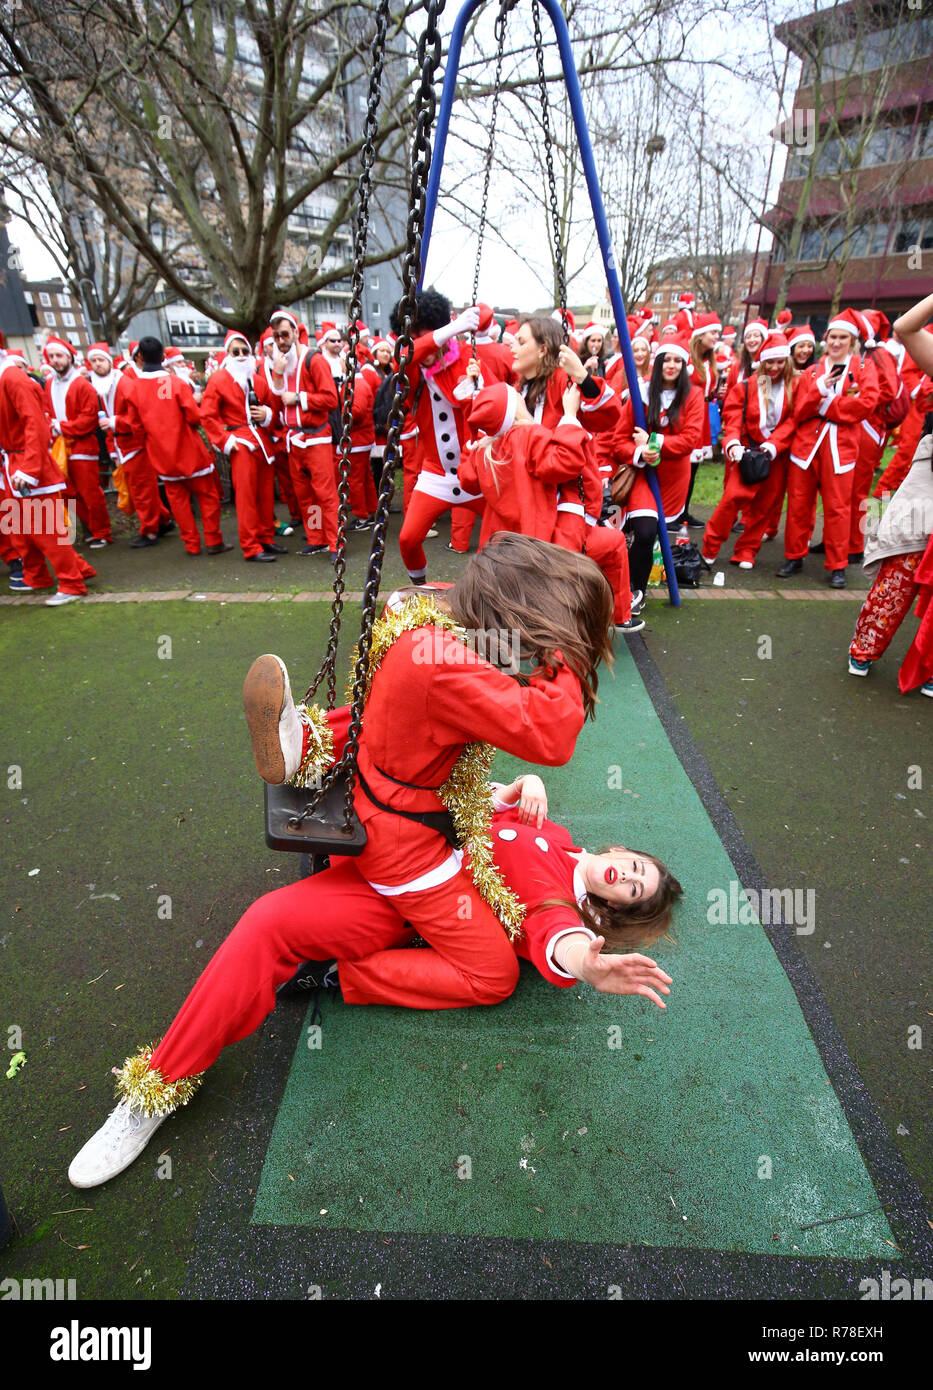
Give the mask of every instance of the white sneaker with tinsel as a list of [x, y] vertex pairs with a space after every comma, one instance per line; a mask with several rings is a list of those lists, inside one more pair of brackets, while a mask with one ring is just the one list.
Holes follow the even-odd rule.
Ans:
[[100, 1185], [125, 1170], [138, 1157], [167, 1115], [146, 1116], [139, 1107], [133, 1106], [129, 1100], [122, 1100], [104, 1123], [73, 1159], [68, 1171], [68, 1177], [73, 1186], [84, 1189]]
[[296, 774], [302, 761], [304, 728], [292, 697], [287, 669], [279, 657], [266, 653], [255, 660], [244, 681], [243, 700], [257, 768], [262, 779], [275, 786], [284, 783]]

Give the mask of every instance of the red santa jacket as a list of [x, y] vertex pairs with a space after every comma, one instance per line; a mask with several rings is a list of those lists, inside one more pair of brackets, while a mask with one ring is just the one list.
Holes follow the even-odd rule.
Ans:
[[172, 373], [161, 368], [155, 371], [141, 373], [122, 401], [123, 412], [117, 416], [117, 433], [139, 431], [143, 433], [148, 461], [155, 469], [161, 482], [182, 481], [213, 472], [214, 465], [207, 448], [198, 431], [200, 416], [191, 387]]
[[137, 457], [145, 448], [145, 432], [137, 414], [130, 412], [127, 402], [140, 375], [131, 365], [121, 373], [113, 394], [111, 415], [113, 435], [118, 458], [124, 464]]
[[723, 452], [728, 455], [730, 448], [736, 445], [746, 448], [758, 448], [767, 442], [774, 458], [788, 451], [795, 432], [795, 422], [793, 404], [782, 384], [782, 399], [779, 421], [771, 432], [763, 422], [766, 414], [764, 398], [758, 375], [736, 382], [726, 395], [723, 408], [722, 441]]
[[266, 413], [263, 424], [255, 424], [249, 414], [246, 389], [222, 366], [209, 377], [199, 406], [201, 423], [209, 439], [215, 448], [228, 455], [238, 446], [248, 448], [257, 459], [271, 464], [275, 450], [271, 429], [279, 413], [279, 399], [272, 391], [264, 373], [257, 370], [252, 379], [252, 384], [258, 398]]
[[69, 455], [77, 460], [99, 460], [97, 430], [99, 406], [97, 393], [86, 377], [75, 373], [64, 382], [56, 375], [48, 378], [45, 384], [46, 402], [50, 417], [57, 422], [61, 433], [69, 445]]
[[481, 549], [495, 532], [505, 530], [551, 541], [557, 514], [558, 485], [563, 481], [578, 478], [585, 466], [586, 431], [576, 422], [565, 418], [552, 431], [540, 425], [517, 425], [493, 441], [491, 462], [483, 444], [465, 447], [458, 474], [464, 489], [470, 493], [481, 492], [486, 501], [479, 544]]
[[[411, 386], [409, 397], [410, 422], [406, 418], [406, 431], [413, 428], [418, 473], [417, 490], [452, 505], [475, 499], [461, 487], [457, 472], [463, 446], [469, 436], [466, 420], [466, 404], [473, 391], [464, 388], [466, 369], [471, 357], [469, 346], [452, 338], [443, 349], [438, 349], [432, 332], [421, 335], [414, 340], [409, 375]], [[437, 360], [429, 365], [427, 358], [437, 353]], [[461, 398], [455, 393], [459, 386], [462, 392]]]
[[902, 388], [902, 382], [897, 363], [892, 355], [882, 345], [866, 351], [865, 357], [874, 365], [877, 373], [879, 392], [877, 405], [871, 415], [862, 420], [861, 425], [862, 432], [881, 452], [890, 428], [884, 418], [886, 406], [892, 402]]
[[12, 475], [18, 472], [24, 475], [32, 495], [54, 494], [64, 491], [66, 484], [61, 472], [49, 454], [50, 434], [43, 389], [20, 367], [11, 363], [0, 370], [0, 448], [3, 452], [4, 489], [16, 497], [20, 495], [12, 480]]
[[869, 362], [862, 363], [856, 354], [843, 360], [843, 372], [834, 385], [828, 375], [832, 364], [828, 356], [803, 371], [796, 383], [794, 397], [795, 430], [791, 446], [791, 460], [802, 469], [809, 467], [821, 446], [829, 449], [836, 474], [854, 469], [857, 458], [861, 422], [873, 413], [878, 401], [879, 389], [876, 368]]
[[332, 443], [329, 416], [330, 411], [337, 409], [339, 404], [336, 384], [330, 368], [320, 352], [313, 352], [307, 347], [298, 347], [297, 365], [286, 372], [283, 386], [279, 389], [273, 384], [271, 360], [264, 364], [263, 372], [272, 395], [280, 396], [286, 392], [297, 394], [299, 399], [295, 404], [281, 407], [281, 416], [287, 437], [291, 444], [304, 447], [317, 443]]
[[[554, 766], [569, 761], [584, 721], [581, 687], [575, 675], [562, 664], [552, 673], [537, 671], [524, 686], [433, 624], [402, 634], [385, 655], [374, 678], [367, 703], [359, 747], [359, 770], [375, 796], [389, 807], [418, 812], [442, 810], [437, 788], [445, 781], [467, 743], [485, 741], [528, 762]], [[369, 834], [367, 846], [357, 863], [366, 879], [380, 885], [400, 885], [435, 871], [450, 860], [451, 848], [437, 831], [377, 808], [357, 785], [354, 805]], [[399, 737], [399, 711], [404, 708], [409, 726], [418, 730], [418, 738]]]
[[[576, 478], [559, 485], [558, 510], [597, 519], [601, 513], [603, 472], [601, 468], [602, 446], [597, 447], [598, 436], [611, 434], [617, 426], [621, 415], [621, 404], [615, 392], [601, 377], [590, 377], [590, 381], [596, 393], [581, 399], [578, 419], [589, 435], [584, 450], [584, 467], [581, 474], [585, 500], [580, 499], [580, 484]], [[548, 379], [545, 397], [537, 402], [534, 420], [553, 430], [563, 416], [563, 394], [572, 380], [562, 368], [556, 368]], [[525, 396], [528, 385], [526, 381], [516, 378], [514, 384]]]
[[[373, 418], [373, 405], [377, 391], [382, 379], [381, 375], [376, 378], [371, 372], [358, 370], [354, 382], [354, 386], [350, 436], [351, 454], [369, 453], [376, 439]], [[343, 408], [346, 385], [344, 382], [338, 392], [341, 412]]]
[[[707, 410], [703, 394], [699, 387], [691, 387], [681, 407], [676, 425], [672, 425], [665, 409], [661, 411], [656, 432], [660, 443], [657, 467], [660, 474], [669, 465], [688, 460], [698, 446], [702, 433], [702, 422]], [[629, 399], [622, 408], [622, 416], [614, 438], [615, 455], [619, 463], [644, 466], [641, 457], [642, 450], [636, 446], [632, 436], [636, 426], [632, 404]], [[642, 401], [647, 405], [648, 383], [642, 383]]]

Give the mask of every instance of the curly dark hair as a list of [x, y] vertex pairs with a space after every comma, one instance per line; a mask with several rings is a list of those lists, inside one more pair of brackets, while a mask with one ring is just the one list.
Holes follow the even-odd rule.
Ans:
[[[432, 287], [416, 293], [416, 317], [412, 327], [413, 333], [418, 334], [432, 331], [444, 326], [451, 321], [451, 305], [449, 299]], [[390, 316], [390, 327], [392, 332], [397, 335], [401, 333], [405, 312], [405, 300], [400, 300], [392, 310]]]

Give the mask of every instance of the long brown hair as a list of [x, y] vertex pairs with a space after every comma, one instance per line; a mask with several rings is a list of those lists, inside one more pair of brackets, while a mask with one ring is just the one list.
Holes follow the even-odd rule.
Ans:
[[581, 903], [567, 899], [550, 900], [537, 904], [533, 912], [556, 906], [569, 907], [580, 918], [580, 922], [596, 934], [605, 938], [604, 954], [620, 954], [647, 946], [668, 932], [671, 922], [673, 906], [683, 893], [682, 886], [663, 862], [652, 855], [632, 848], [631, 853], [657, 867], [659, 875], [659, 886], [650, 898], [613, 904], [590, 892]]
[[481, 552], [472, 557], [459, 581], [444, 596], [454, 618], [470, 631], [519, 632], [522, 660], [530, 659], [535, 665], [553, 666], [554, 651], [560, 649], [565, 662], [580, 680], [586, 716], [594, 717], [598, 683], [597, 668], [601, 660], [611, 664], [613, 654], [607, 631], [612, 621], [613, 599], [609, 584], [595, 563], [583, 555], [545, 541], [508, 532], [496, 532]]
[[526, 315], [519, 319], [519, 327], [527, 324], [536, 343], [545, 350], [540, 372], [533, 378], [527, 381], [524, 396], [526, 405], [530, 413], [534, 416], [538, 403], [546, 396], [548, 380], [558, 365], [558, 354], [563, 341], [561, 326], [554, 320], [544, 315]]
[[702, 373], [701, 381], [704, 385], [707, 380], [708, 373], [712, 388], [718, 383], [719, 371], [715, 356], [715, 348], [701, 349], [700, 342], [701, 334], [696, 334], [690, 340], [690, 358], [698, 377]]
[[794, 366], [792, 358], [789, 356], [784, 362], [783, 371], [779, 378], [772, 380], [765, 371], [763, 363], [759, 364], [756, 375], [768, 383], [769, 387], [774, 386], [779, 382], [783, 384], [788, 407], [793, 407], [793, 385], [798, 375], [797, 371]]

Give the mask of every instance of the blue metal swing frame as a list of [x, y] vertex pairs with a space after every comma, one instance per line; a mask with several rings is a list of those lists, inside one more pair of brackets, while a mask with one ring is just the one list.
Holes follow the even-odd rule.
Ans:
[[[605, 272], [636, 423], [639, 428], [646, 429], [646, 423], [638, 376], [627, 326], [627, 315], [621, 294], [606, 216], [602, 198], [566, 21], [557, 0], [538, 0], [552, 21], [557, 40], [579, 148]], [[425, 222], [422, 241], [420, 285], [423, 281], [437, 201], [464, 34], [470, 18], [486, 0], [465, 0], [456, 18], [450, 40], [443, 87], [438, 109], [433, 153], [426, 196]], [[671, 604], [679, 608], [680, 598], [655, 467], [647, 466], [646, 473], [658, 510], [658, 536], [665, 567]]]

